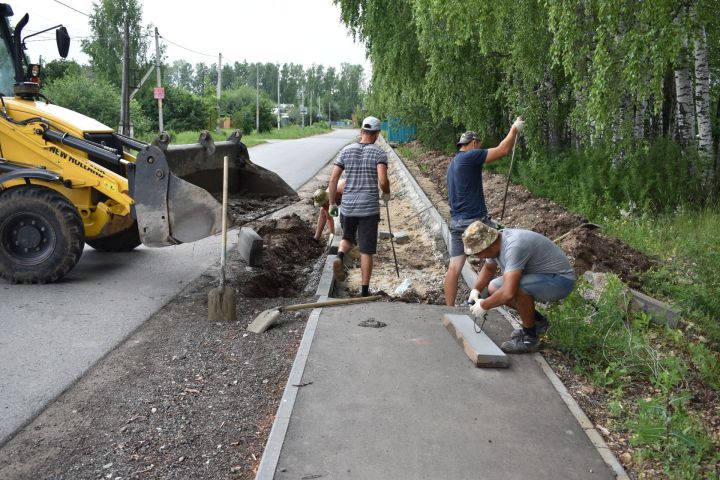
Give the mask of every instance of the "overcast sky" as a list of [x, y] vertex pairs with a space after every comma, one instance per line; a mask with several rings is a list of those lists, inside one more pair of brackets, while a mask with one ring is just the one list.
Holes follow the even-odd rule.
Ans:
[[[340, 21], [340, 9], [328, 0], [142, 0], [143, 9], [143, 23], [156, 25], [161, 36], [167, 38], [165, 55], [169, 61], [182, 59], [194, 64], [201, 62], [208, 64], [216, 63], [220, 52], [223, 56], [223, 64], [246, 60], [250, 62], [297, 63], [308, 67], [314, 63], [338, 67], [343, 62], [364, 65], [367, 78], [371, 65], [365, 58], [365, 47], [355, 42]], [[90, 34], [87, 14], [92, 11], [92, 0], [7, 0], [16, 14], [9, 19], [13, 27], [25, 13], [30, 13], [30, 21], [24, 30], [25, 35], [62, 23], [68, 30], [72, 39], [68, 58], [87, 64], [87, 57], [81, 52], [80, 39]], [[27, 53], [32, 61], [37, 61], [40, 54], [46, 62], [58, 58], [53, 31], [29, 39]]]

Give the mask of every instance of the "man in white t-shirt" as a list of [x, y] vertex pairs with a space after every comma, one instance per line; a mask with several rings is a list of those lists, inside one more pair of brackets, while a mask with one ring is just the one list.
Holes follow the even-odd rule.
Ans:
[[[484, 318], [488, 310], [503, 305], [516, 309], [522, 320], [523, 328], [514, 330], [510, 340], [503, 343], [500, 348], [507, 353], [528, 353], [537, 351], [539, 347], [539, 336], [547, 330], [548, 322], [535, 308], [535, 301], [548, 302], [560, 300], [568, 296], [575, 286], [576, 276], [568, 259], [562, 250], [551, 240], [533, 231], [518, 229], [506, 229], [499, 231], [477, 220], [467, 228], [462, 237], [466, 255], [476, 255], [485, 260], [468, 300], [472, 314], [478, 318]], [[484, 299], [479, 299], [480, 291], [487, 287], [490, 295]], [[502, 270], [502, 276], [495, 278], [498, 268]]]

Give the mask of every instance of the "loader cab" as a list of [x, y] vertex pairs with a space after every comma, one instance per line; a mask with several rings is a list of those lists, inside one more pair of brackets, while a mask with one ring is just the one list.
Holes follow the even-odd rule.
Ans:
[[[36, 92], [39, 93], [40, 65], [29, 63], [25, 57], [25, 41], [29, 38], [49, 31], [54, 29], [56, 34], [56, 41], [59, 53], [62, 58], [66, 58], [69, 52], [70, 38], [64, 26], [58, 25], [22, 37], [22, 31], [29, 20], [29, 15], [25, 13], [12, 30], [9, 19], [14, 13], [10, 5], [0, 2], [0, 94], [6, 96]], [[35, 70], [38, 75], [32, 75]]]

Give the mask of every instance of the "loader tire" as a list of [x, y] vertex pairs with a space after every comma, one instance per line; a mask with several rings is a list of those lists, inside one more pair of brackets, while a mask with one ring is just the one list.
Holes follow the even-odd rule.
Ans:
[[87, 244], [96, 250], [103, 252], [127, 252], [131, 251], [142, 243], [140, 239], [137, 223], [136, 220], [129, 228], [110, 236], [98, 239], [86, 240]]
[[39, 186], [30, 185], [12, 188], [0, 194], [0, 277], [6, 279], [12, 283], [47, 283], [54, 282], [66, 275], [79, 261], [84, 245], [84, 227], [78, 211], [68, 199], [54, 190]]

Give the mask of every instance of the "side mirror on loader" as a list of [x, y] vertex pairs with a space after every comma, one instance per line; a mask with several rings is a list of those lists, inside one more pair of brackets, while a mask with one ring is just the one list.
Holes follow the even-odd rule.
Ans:
[[66, 58], [69, 52], [70, 42], [70, 37], [67, 30], [64, 26], [60, 26], [56, 31], [56, 41], [59, 54], [62, 58]]

